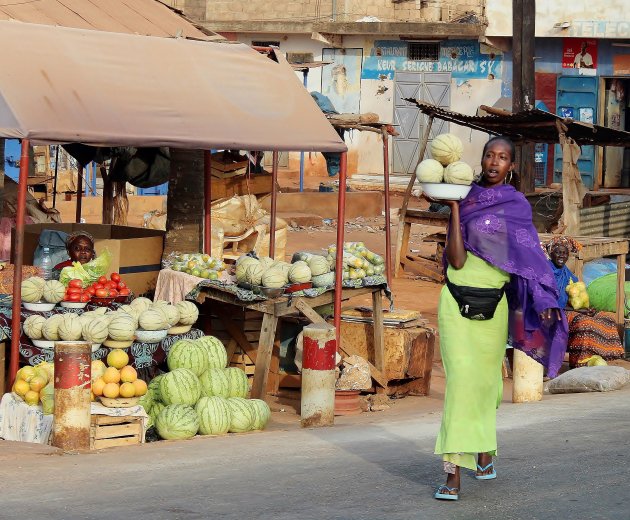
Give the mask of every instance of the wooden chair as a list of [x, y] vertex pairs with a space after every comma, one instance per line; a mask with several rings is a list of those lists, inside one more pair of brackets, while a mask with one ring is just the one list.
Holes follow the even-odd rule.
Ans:
[[240, 243], [251, 236], [255, 234], [257, 235], [255, 244], [253, 250], [257, 253], [259, 252], [267, 232], [267, 227], [264, 223], [260, 225], [257, 225], [249, 229], [244, 233], [238, 236], [231, 237], [227, 236], [223, 236], [222, 256], [224, 260], [232, 260], [234, 261], [249, 251], [239, 251], [238, 248]]

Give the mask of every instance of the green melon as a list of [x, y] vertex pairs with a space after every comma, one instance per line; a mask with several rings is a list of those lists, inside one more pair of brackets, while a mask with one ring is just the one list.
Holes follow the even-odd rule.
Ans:
[[82, 326], [78, 315], [73, 313], [62, 314], [63, 317], [58, 326], [58, 334], [61, 340], [68, 341], [76, 341], [81, 339], [82, 335]]
[[312, 278], [313, 287], [330, 287], [334, 286], [335, 280], [335, 273], [331, 271], [325, 274], [319, 275]]
[[21, 300], [27, 303], [32, 303], [37, 302], [41, 300], [43, 296], [43, 290], [45, 282], [44, 280], [38, 277], [31, 277], [21, 282]]
[[58, 333], [58, 328], [63, 318], [63, 314], [55, 314], [47, 318], [42, 328], [42, 332], [43, 336], [46, 340], [57, 341], [60, 339]]
[[210, 397], [215, 396], [227, 398], [229, 396], [229, 384], [225, 369], [221, 368], [209, 368], [199, 377], [201, 386], [201, 392], [202, 396]]
[[225, 368], [228, 363], [226, 350], [222, 342], [218, 338], [211, 336], [205, 336], [194, 340], [194, 341], [206, 349], [208, 358], [208, 368]]
[[199, 420], [199, 433], [206, 435], [219, 435], [226, 434], [229, 430], [231, 419], [231, 412], [226, 399], [222, 397], [214, 396], [208, 397], [201, 397], [195, 407]]
[[160, 381], [160, 395], [164, 403], [168, 405], [175, 404], [183, 404], [192, 406], [197, 402], [201, 394], [201, 386], [198, 377], [190, 370], [186, 368], [176, 368], [162, 377]]
[[83, 325], [82, 330], [82, 335], [85, 340], [92, 343], [100, 344], [107, 339], [108, 333], [109, 320], [104, 315], [91, 320]]
[[147, 394], [150, 394], [153, 401], [156, 402], [161, 402], [162, 400], [160, 389], [160, 381], [164, 376], [166, 374], [159, 374], [150, 381], [148, 385], [148, 390]]
[[56, 280], [47, 280], [43, 288], [43, 296], [44, 300], [50, 303], [57, 303], [61, 302], [64, 298], [65, 294], [65, 287], [60, 281]]
[[255, 412], [255, 418], [251, 430], [263, 430], [265, 427], [271, 416], [271, 411], [268, 405], [264, 400], [256, 399], [250, 399], [249, 402], [253, 407]]
[[236, 367], [230, 367], [225, 369], [225, 374], [228, 380], [228, 397], [238, 397], [245, 398], [249, 390], [248, 379], [244, 371]]
[[182, 339], [176, 342], [171, 348], [167, 357], [167, 363], [170, 371], [179, 368], [185, 368], [191, 370], [196, 376], [200, 376], [208, 367], [208, 356], [207, 349], [193, 340]]
[[240, 397], [231, 397], [227, 399], [227, 405], [230, 411], [230, 419], [229, 432], [236, 433], [246, 432], [251, 430], [256, 418], [256, 413], [253, 407], [248, 400]]
[[116, 341], [128, 341], [133, 340], [137, 324], [133, 316], [121, 312], [111, 319], [108, 328], [108, 334], [110, 338]]
[[34, 315], [27, 317], [23, 324], [23, 328], [24, 334], [28, 337], [32, 339], [38, 340], [42, 338], [42, 331], [44, 324], [46, 320], [43, 316], [37, 315]]
[[162, 312], [156, 309], [148, 309], [140, 314], [138, 321], [140, 328], [150, 331], [163, 330], [168, 329], [168, 323], [166, 318]]
[[193, 325], [197, 321], [199, 314], [198, 309], [195, 304], [189, 301], [181, 301], [176, 304], [177, 309], [178, 309], [180, 314], [180, 318], [179, 323], [183, 325]]
[[293, 283], [302, 283], [307, 282], [311, 280], [312, 274], [310, 269], [307, 263], [303, 261], [298, 261], [292, 265], [290, 269], [288, 274], [289, 280]]
[[323, 275], [330, 272], [330, 267], [325, 257], [318, 255], [314, 255], [309, 259], [308, 264], [309, 268], [313, 277]]
[[189, 439], [196, 435], [199, 428], [199, 418], [194, 409], [190, 406], [177, 404], [173, 404], [165, 407], [157, 416], [155, 420], [155, 424], [157, 431], [161, 438], [168, 440], [175, 440]]

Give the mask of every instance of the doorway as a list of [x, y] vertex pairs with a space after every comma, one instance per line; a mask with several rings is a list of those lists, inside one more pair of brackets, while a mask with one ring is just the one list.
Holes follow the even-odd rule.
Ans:
[[[615, 78], [603, 78], [603, 126], [616, 130], [630, 131], [630, 116], [628, 112], [630, 103], [630, 77], [617, 77]], [[603, 151], [602, 172], [602, 187], [609, 188], [630, 188], [630, 146], [624, 147], [606, 146]]]

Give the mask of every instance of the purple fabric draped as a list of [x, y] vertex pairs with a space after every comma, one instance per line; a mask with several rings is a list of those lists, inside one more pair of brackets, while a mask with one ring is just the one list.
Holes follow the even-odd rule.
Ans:
[[555, 377], [561, 367], [567, 347], [568, 326], [563, 312], [560, 320], [554, 319], [545, 324], [539, 314], [548, 309], [559, 309], [557, 287], [549, 262], [544, 253], [536, 230], [533, 225], [531, 207], [525, 196], [508, 184], [486, 189], [474, 183], [469, 194], [460, 204], [460, 213], [463, 239], [466, 250], [512, 275], [506, 291], [509, 308], [509, 333], [511, 344], [545, 366], [549, 377]]

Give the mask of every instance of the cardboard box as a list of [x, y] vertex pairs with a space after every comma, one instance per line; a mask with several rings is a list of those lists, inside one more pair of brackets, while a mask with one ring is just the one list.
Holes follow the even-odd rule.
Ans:
[[119, 272], [136, 297], [150, 290], [154, 289], [161, 266], [165, 232], [161, 230], [134, 227], [96, 224], [52, 223], [45, 224], [31, 224], [25, 226], [24, 249], [24, 264], [32, 265], [34, 254], [37, 247], [41, 231], [45, 229], [59, 230], [68, 233], [81, 230], [89, 233], [95, 238], [95, 247], [97, 256], [106, 248], [112, 253], [112, 261], [108, 273]]

